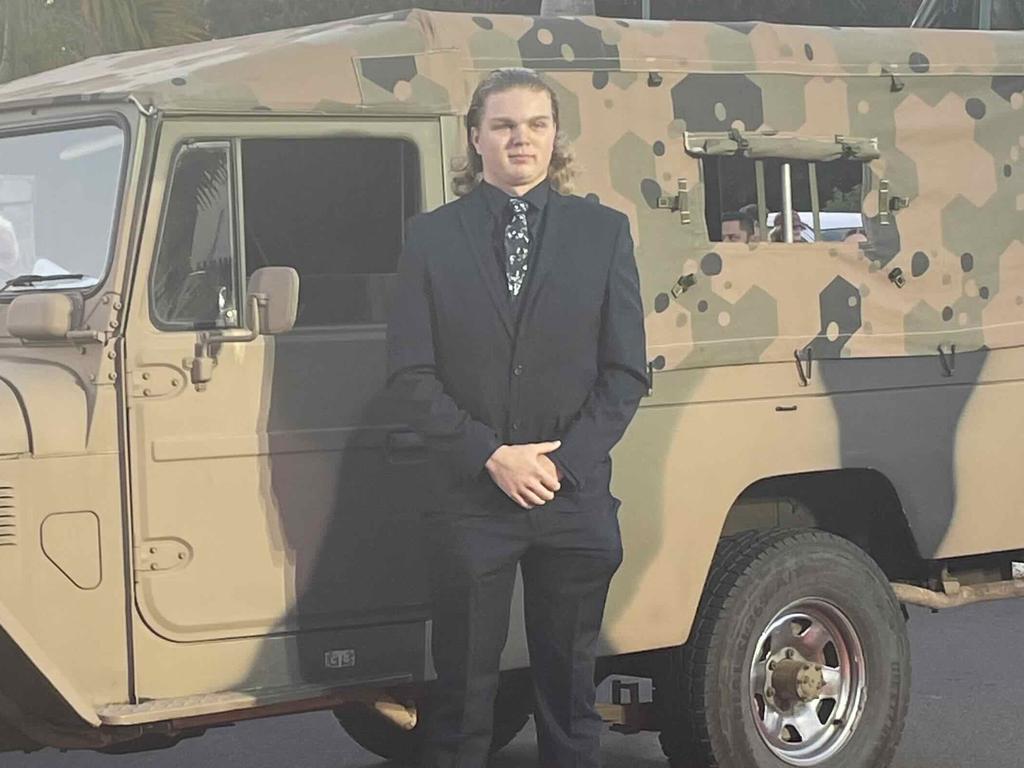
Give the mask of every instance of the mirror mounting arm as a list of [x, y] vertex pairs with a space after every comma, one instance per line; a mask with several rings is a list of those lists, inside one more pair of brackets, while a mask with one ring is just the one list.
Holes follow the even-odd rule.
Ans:
[[110, 334], [104, 331], [84, 330], [74, 330], [69, 332], [64, 336], [68, 340], [74, 342], [97, 343], [104, 344], [110, 339]]
[[261, 313], [270, 302], [266, 294], [250, 294], [248, 298], [247, 329], [241, 333], [224, 331], [204, 331], [199, 334], [195, 357], [189, 363], [191, 381], [199, 392], [204, 390], [212, 377], [217, 358], [210, 353], [214, 346], [229, 343], [247, 343], [253, 341], [261, 335]]

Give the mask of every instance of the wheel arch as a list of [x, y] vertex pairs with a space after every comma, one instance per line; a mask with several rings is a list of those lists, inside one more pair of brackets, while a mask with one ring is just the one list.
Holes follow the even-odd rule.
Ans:
[[761, 478], [747, 486], [734, 501], [725, 518], [720, 536], [725, 537], [746, 531], [774, 528], [816, 528], [830, 532], [854, 542], [871, 556], [890, 580], [919, 577], [924, 570], [925, 562], [895, 486], [883, 472], [867, 467], [822, 470]]
[[87, 734], [99, 732], [101, 721], [95, 707], [87, 699], [49, 658], [45, 651], [4, 605], [0, 603], [0, 667], [5, 671], [0, 684], [0, 719], [32, 740], [51, 746], [79, 746], [80, 742], [91, 742]]

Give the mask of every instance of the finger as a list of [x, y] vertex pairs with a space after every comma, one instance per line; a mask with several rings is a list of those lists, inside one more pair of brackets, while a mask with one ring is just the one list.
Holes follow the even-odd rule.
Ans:
[[553, 464], [549, 467], [541, 467], [539, 473], [534, 476], [534, 485], [538, 484], [549, 492], [557, 492], [560, 488], [560, 484]]
[[522, 508], [529, 508], [519, 493], [510, 486], [507, 488], [503, 485], [499, 484], [499, 486], [506, 496]]
[[555, 478], [545, 477], [541, 478], [542, 485], [553, 494], [560, 490], [560, 481]]
[[547, 454], [559, 448], [561, 444], [561, 440], [557, 440], [536, 444], [539, 454]]
[[[538, 456], [538, 464], [540, 471], [540, 477], [556, 484], [559, 482], [558, 472], [558, 468], [552, 460], [546, 456]], [[551, 484], [545, 483], [547, 486]]]
[[540, 481], [534, 480], [529, 487], [529, 491], [541, 499], [545, 502], [552, 500], [554, 497], [553, 491], [548, 488]]
[[522, 490], [521, 495], [525, 500], [525, 501], [533, 506], [540, 506], [547, 502], [531, 488], [528, 487]]

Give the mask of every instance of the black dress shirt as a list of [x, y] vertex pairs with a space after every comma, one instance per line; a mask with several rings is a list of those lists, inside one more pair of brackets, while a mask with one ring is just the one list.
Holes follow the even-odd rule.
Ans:
[[[530, 234], [530, 244], [525, 281], [518, 296], [514, 296], [510, 293], [508, 297], [513, 307], [517, 308], [525, 302], [519, 301], [529, 292], [530, 276], [536, 269], [536, 264], [543, 233], [543, 227], [550, 189], [550, 181], [544, 179], [519, 198], [528, 202], [527, 223]], [[504, 282], [507, 275], [508, 256], [505, 250], [505, 230], [511, 219], [511, 210], [508, 201], [513, 197], [485, 181], [480, 181], [480, 187], [492, 218], [493, 231], [492, 235], [493, 251]]]

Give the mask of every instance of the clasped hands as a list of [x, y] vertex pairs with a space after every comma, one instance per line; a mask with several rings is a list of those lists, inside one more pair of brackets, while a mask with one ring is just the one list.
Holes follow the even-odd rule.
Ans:
[[561, 441], [499, 446], [487, 461], [485, 466], [492, 479], [504, 493], [524, 509], [532, 509], [552, 500], [560, 488], [561, 473], [556, 465], [547, 455], [561, 446]]

